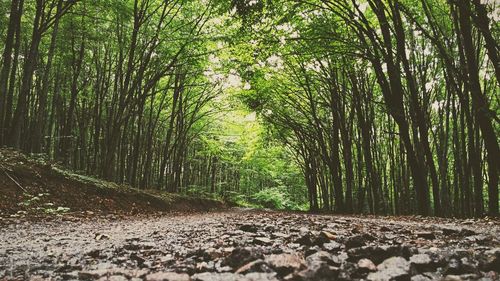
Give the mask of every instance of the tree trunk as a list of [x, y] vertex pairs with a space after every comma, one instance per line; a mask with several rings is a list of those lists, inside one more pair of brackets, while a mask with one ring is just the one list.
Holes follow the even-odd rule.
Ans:
[[[0, 72], [0, 145], [4, 144], [8, 125], [5, 121], [8, 104], [8, 99], [9, 87], [8, 89], [9, 81], [9, 77], [11, 70], [13, 53], [15, 46], [15, 36], [19, 33], [23, 8], [24, 0], [12, 0], [11, 4], [9, 22], [2, 58], [3, 63]], [[11, 79], [15, 79], [14, 75]]]
[[21, 148], [21, 134], [26, 119], [28, 98], [31, 93], [32, 84], [34, 71], [38, 60], [38, 50], [42, 37], [41, 27], [43, 19], [44, 0], [36, 0], [36, 11], [30, 45], [28, 55], [27, 55], [23, 69], [22, 80], [16, 107], [10, 130], [10, 139], [9, 143], [12, 147]]
[[488, 98], [482, 92], [479, 80], [478, 64], [476, 58], [476, 53], [473, 45], [471, 24], [470, 20], [471, 12], [470, 2], [466, 1], [458, 1], [459, 17], [460, 28], [466, 60], [466, 64], [468, 75], [468, 82], [470, 89], [475, 116], [483, 137], [487, 153], [489, 182], [488, 184], [489, 202], [489, 214], [496, 217], [499, 213], [498, 198], [498, 191], [500, 163], [497, 159], [500, 159], [500, 151], [496, 134], [492, 124], [492, 117], [494, 113], [490, 110]]

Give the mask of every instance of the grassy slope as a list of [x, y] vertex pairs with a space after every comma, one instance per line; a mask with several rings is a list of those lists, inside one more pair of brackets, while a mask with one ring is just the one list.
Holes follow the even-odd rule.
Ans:
[[42, 161], [33, 159], [13, 150], [7, 149], [0, 149], [0, 215], [7, 216], [24, 214], [57, 213], [90, 211], [100, 213], [122, 213], [126, 214], [147, 213], [162, 211], [204, 211], [212, 209], [221, 209], [226, 206], [221, 202], [214, 200], [189, 197], [154, 191], [143, 191], [93, 178], [72, 173]]

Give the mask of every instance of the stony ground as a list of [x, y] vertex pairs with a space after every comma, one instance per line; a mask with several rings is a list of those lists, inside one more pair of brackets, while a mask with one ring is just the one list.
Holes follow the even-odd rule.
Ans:
[[424, 280], [498, 280], [500, 267], [500, 226], [498, 221], [462, 221], [441, 219], [352, 217], [265, 212], [234, 209], [226, 212], [198, 214], [168, 214], [151, 216], [79, 218], [68, 216], [39, 220], [32, 222], [20, 219], [0, 219], [0, 280], [198, 280], [202, 281], [219, 280]]

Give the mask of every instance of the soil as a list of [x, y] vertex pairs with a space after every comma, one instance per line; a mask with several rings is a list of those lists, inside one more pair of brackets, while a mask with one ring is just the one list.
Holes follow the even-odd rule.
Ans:
[[475, 220], [432, 219], [413, 217], [365, 217], [318, 215], [238, 209], [232, 209], [223, 212], [158, 214], [154, 215], [73, 217], [69, 215], [58, 217], [49, 217], [33, 222], [15, 218], [3, 219], [0, 234], [0, 280], [197, 280], [201, 281], [222, 280], [498, 280], [500, 267], [500, 225], [497, 220]]

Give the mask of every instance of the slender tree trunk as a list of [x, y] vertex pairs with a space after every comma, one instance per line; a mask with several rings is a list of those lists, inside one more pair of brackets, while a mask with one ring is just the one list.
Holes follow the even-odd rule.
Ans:
[[[59, 22], [59, 16], [55, 21], [52, 32], [51, 37], [47, 60], [44, 71], [42, 80], [42, 88], [39, 94], [39, 104], [37, 114], [35, 118], [35, 122], [34, 131], [32, 138], [32, 152], [37, 153], [42, 152], [44, 141], [44, 137], [46, 121], [46, 111], [48, 96], [49, 84], [50, 84], [49, 80], [52, 64], [53, 59], [56, 46], [56, 40], [58, 32]], [[61, 11], [62, 1], [58, 2], [57, 12]]]
[[211, 175], [210, 188], [210, 192], [211, 194], [215, 194], [216, 192], [216, 172], [218, 164], [218, 160], [217, 156], [212, 156], [211, 165]]
[[[2, 66], [0, 70], [0, 145], [4, 144], [7, 131], [8, 123], [5, 122], [8, 104], [9, 82], [9, 76], [11, 72], [12, 62], [13, 52], [15, 52], [15, 42], [14, 38], [19, 35], [24, 0], [12, 0], [10, 10], [9, 23], [5, 40], [5, 44], [2, 57]], [[15, 80], [15, 75], [10, 78]], [[11, 73], [15, 74], [15, 70]]]
[[492, 111], [490, 110], [488, 98], [483, 93], [480, 87], [478, 66], [472, 38], [472, 31], [470, 19], [471, 11], [470, 2], [466, 1], [458, 1], [459, 17], [460, 28], [466, 60], [466, 64], [468, 75], [468, 80], [475, 116], [483, 137], [487, 154], [489, 183], [488, 181], [489, 205], [489, 214], [496, 217], [499, 213], [498, 200], [498, 192], [500, 165], [500, 151], [496, 134], [492, 124]]
[[28, 99], [31, 93], [33, 75], [38, 59], [38, 50], [42, 37], [41, 28], [43, 19], [44, 0], [36, 0], [36, 9], [30, 46], [25, 62], [23, 70], [21, 86], [14, 115], [11, 126], [10, 133], [10, 139], [9, 143], [12, 147], [21, 148], [21, 135], [25, 121], [26, 121], [27, 107]]

